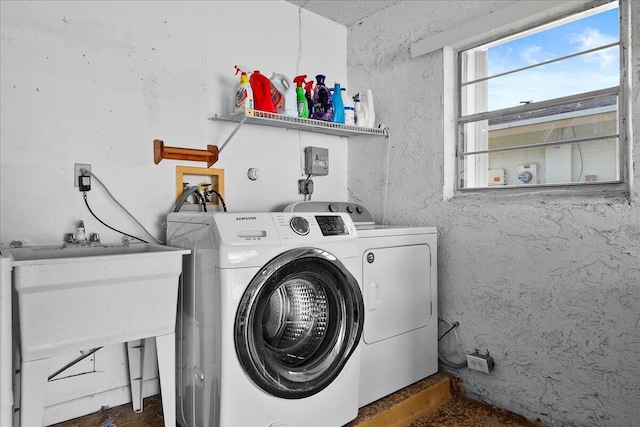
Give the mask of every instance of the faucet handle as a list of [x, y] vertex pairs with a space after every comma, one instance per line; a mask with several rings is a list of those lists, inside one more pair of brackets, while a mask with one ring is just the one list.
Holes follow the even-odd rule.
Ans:
[[91, 233], [89, 239], [90, 242], [99, 243], [100, 243], [100, 237], [98, 233]]
[[76, 241], [74, 234], [75, 233], [69, 233], [65, 234], [65, 242], [70, 243], [72, 243]]

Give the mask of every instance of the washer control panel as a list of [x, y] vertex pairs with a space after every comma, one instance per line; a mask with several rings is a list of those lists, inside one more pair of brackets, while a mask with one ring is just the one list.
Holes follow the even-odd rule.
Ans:
[[289, 205], [283, 210], [286, 212], [322, 212], [339, 213], [343, 212], [349, 214], [352, 220], [356, 224], [374, 224], [373, 218], [369, 211], [362, 205], [352, 202], [331, 202], [309, 201], [304, 201]]
[[316, 214], [315, 218], [320, 228], [323, 235], [324, 236], [349, 235], [349, 231], [344, 222], [341, 216], [334, 215], [325, 215], [321, 216]]

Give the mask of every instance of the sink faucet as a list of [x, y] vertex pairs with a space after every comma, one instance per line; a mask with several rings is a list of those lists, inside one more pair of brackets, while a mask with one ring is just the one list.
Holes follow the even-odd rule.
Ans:
[[85, 231], [84, 224], [83, 220], [79, 221], [77, 229], [75, 235], [75, 240], [82, 244], [86, 242], [87, 241]]
[[79, 222], [75, 233], [67, 233], [65, 236], [65, 247], [76, 246], [98, 246], [101, 244], [99, 234], [97, 233], [91, 233], [88, 239], [87, 238], [84, 226], [84, 222], [81, 220]]

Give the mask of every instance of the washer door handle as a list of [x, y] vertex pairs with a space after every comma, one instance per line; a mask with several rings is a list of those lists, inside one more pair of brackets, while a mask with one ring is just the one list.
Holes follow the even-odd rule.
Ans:
[[372, 282], [368, 285], [367, 300], [367, 307], [370, 312], [374, 310], [381, 304], [378, 297], [379, 291], [379, 286], [376, 282]]

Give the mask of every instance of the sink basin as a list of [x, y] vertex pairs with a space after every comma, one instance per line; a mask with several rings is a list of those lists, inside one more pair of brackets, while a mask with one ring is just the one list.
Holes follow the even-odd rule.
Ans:
[[12, 279], [18, 302], [19, 338], [22, 362], [34, 360], [101, 346], [174, 333], [179, 275], [182, 271], [182, 256], [190, 251], [156, 245], [135, 243], [127, 245], [112, 245], [72, 247], [39, 246], [7, 249], [2, 249], [2, 256], [12, 258]]

